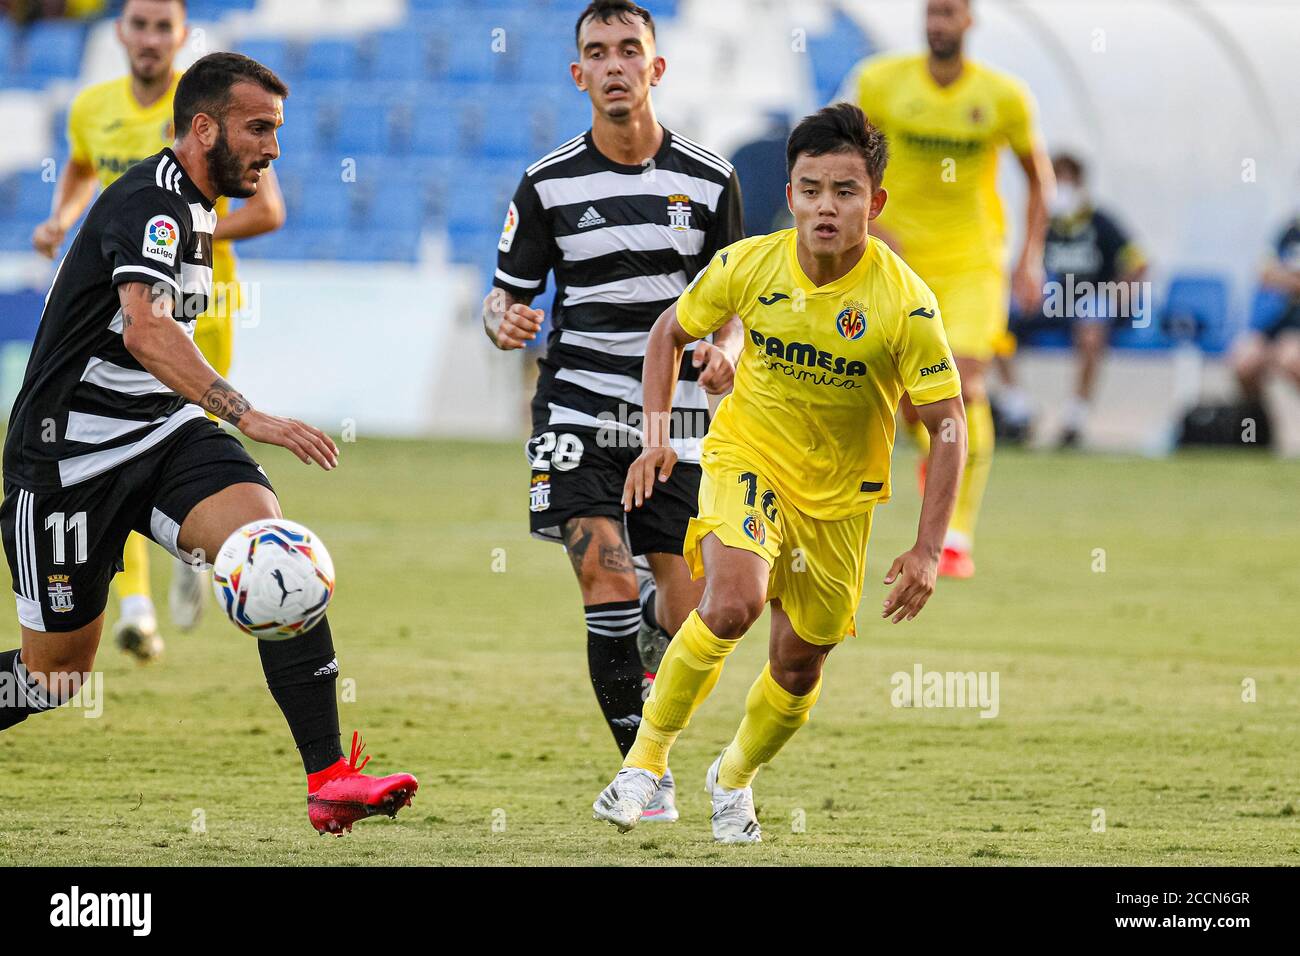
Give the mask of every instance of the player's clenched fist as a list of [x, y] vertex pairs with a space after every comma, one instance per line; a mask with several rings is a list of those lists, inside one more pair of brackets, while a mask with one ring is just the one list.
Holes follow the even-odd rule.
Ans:
[[625, 483], [622, 502], [625, 511], [631, 511], [633, 507], [641, 507], [651, 496], [656, 479], [661, 482], [667, 481], [677, 463], [678, 455], [669, 447], [647, 447], [630, 467]]
[[33, 233], [32, 242], [34, 248], [47, 258], [54, 259], [57, 255], [58, 251], [66, 232], [50, 219], [36, 227]]
[[707, 393], [716, 395], [725, 394], [733, 388], [735, 367], [731, 359], [724, 350], [707, 342], [699, 341], [693, 350], [692, 365], [699, 370], [698, 384]]
[[514, 303], [504, 312], [496, 333], [495, 342], [498, 348], [505, 350], [524, 348], [530, 341], [535, 339], [541, 327], [544, 316], [544, 310], [534, 309], [521, 303]]

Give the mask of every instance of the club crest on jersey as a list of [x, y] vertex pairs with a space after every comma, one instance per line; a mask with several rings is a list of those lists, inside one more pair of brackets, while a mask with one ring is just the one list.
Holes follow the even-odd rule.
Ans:
[[512, 201], [509, 206], [498, 245], [499, 251], [508, 253], [511, 249], [519, 225], [519, 216], [516, 204]]
[[676, 231], [688, 231], [691, 227], [691, 218], [692, 212], [690, 196], [683, 194], [674, 194], [667, 197], [667, 207], [669, 226]]
[[175, 266], [179, 234], [179, 228], [175, 220], [167, 216], [152, 217], [146, 226], [142, 249], [142, 255], [163, 262], [171, 266]]
[[550, 492], [551, 486], [549, 473], [532, 475], [530, 489], [530, 512], [539, 512], [547, 510], [550, 505]]
[[836, 316], [836, 329], [842, 338], [852, 341], [860, 339], [867, 329], [867, 319], [865, 307], [859, 303], [851, 301], [845, 301], [843, 310]]
[[69, 583], [70, 579], [68, 575], [55, 574], [47, 577], [47, 593], [51, 611], [58, 613], [70, 612], [74, 609], [73, 590]]
[[742, 529], [747, 536], [761, 546], [765, 543], [765, 526], [763, 522], [757, 515], [752, 514], [747, 516], [742, 525]]

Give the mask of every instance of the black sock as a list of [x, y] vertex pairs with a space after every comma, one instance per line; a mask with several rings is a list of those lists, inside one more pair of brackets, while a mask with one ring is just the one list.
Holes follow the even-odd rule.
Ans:
[[308, 775], [325, 769], [342, 756], [335, 689], [338, 667], [327, 616], [309, 632], [280, 641], [258, 640], [259, 651], [268, 687], [286, 719]]
[[637, 647], [637, 635], [641, 618], [639, 601], [633, 600], [586, 606], [587, 642], [590, 677], [600, 706], [621, 753], [626, 756], [635, 740], [640, 719], [646, 678]]
[[19, 648], [0, 653], [0, 730], [4, 730], [21, 722], [31, 715], [53, 709], [59, 705], [53, 702], [43, 686], [34, 680], [22, 665]]

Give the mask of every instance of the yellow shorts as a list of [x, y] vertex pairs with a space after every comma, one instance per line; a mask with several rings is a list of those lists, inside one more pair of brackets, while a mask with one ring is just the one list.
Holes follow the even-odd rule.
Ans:
[[815, 645], [835, 644], [856, 633], [855, 615], [862, 596], [872, 511], [842, 520], [820, 520], [802, 513], [784, 501], [781, 492], [765, 478], [760, 467], [746, 459], [744, 450], [734, 445], [715, 445], [703, 454], [698, 516], [690, 520], [684, 543], [684, 556], [694, 578], [704, 574], [702, 540], [712, 532], [727, 546], [747, 550], [764, 558], [771, 569], [768, 587], [768, 600], [779, 599], [800, 638]]
[[929, 274], [917, 270], [936, 295], [950, 347], [954, 356], [984, 360], [991, 359], [1007, 332], [1008, 316], [1009, 282], [1005, 271], [989, 268], [953, 273], [932, 270]]
[[235, 317], [229, 310], [220, 309], [200, 315], [195, 324], [194, 339], [195, 344], [208, 362], [221, 377], [227, 377], [232, 363]]

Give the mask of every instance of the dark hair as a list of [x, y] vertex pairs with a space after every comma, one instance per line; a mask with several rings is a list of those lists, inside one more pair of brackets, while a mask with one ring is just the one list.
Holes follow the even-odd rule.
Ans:
[[575, 26], [575, 43], [581, 53], [581, 29], [588, 19], [597, 20], [607, 24], [616, 17], [622, 22], [631, 23], [635, 17], [643, 20], [653, 40], [655, 36], [655, 26], [651, 13], [631, 0], [592, 0], [579, 16]]
[[861, 109], [847, 102], [841, 102], [826, 107], [802, 119], [790, 134], [787, 145], [787, 175], [791, 173], [799, 155], [819, 156], [832, 153], [858, 152], [864, 160], [868, 174], [875, 188], [881, 187], [888, 158], [888, 147], [884, 134], [870, 122]]
[[1052, 164], [1057, 173], [1066, 172], [1072, 175], [1074, 179], [1081, 183], [1085, 181], [1085, 166], [1082, 160], [1072, 153], [1060, 152], [1053, 157]]
[[287, 85], [270, 69], [241, 53], [219, 52], [205, 55], [188, 68], [180, 79], [174, 96], [173, 119], [177, 137], [182, 137], [187, 133], [195, 115], [205, 113], [222, 122], [230, 100], [230, 90], [238, 82], [252, 82], [283, 99], [289, 92]]
[[[186, 0], [173, 0], [180, 4], [184, 12], [188, 13], [187, 8], [187, 4]], [[123, 0], [122, 5], [121, 4], [123, 13], [127, 4], [130, 0]]]

